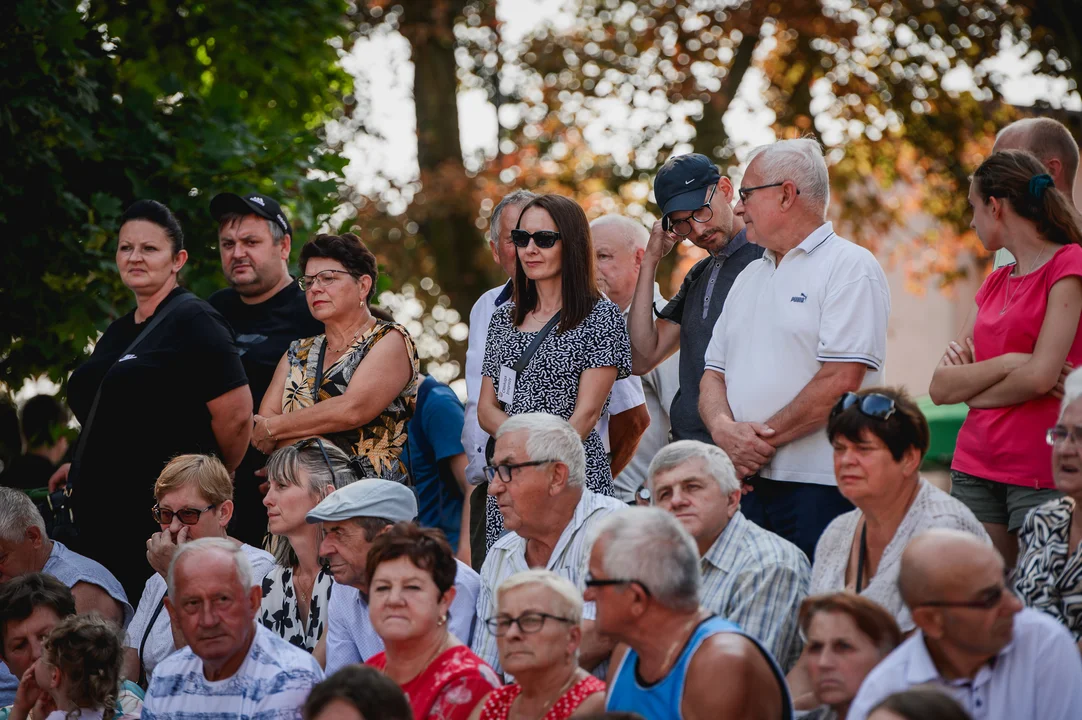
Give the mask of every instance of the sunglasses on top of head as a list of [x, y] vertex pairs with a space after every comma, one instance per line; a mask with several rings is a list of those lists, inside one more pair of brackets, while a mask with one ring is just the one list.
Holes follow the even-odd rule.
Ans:
[[517, 229], [511, 230], [511, 238], [513, 243], [516, 247], [525, 249], [532, 238], [536, 246], [541, 249], [547, 249], [552, 248], [561, 236], [559, 231], [553, 231], [543, 230], [532, 233], [525, 230]]

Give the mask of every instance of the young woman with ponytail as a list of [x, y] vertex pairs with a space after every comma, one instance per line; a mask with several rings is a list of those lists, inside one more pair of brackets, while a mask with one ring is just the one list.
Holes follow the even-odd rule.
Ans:
[[1051, 449], [1045, 442], [1045, 430], [1055, 425], [1065, 376], [1082, 361], [1082, 336], [1078, 333], [1082, 306], [1082, 218], [1064, 193], [1057, 189], [1042, 163], [1028, 151], [1010, 150], [993, 154], [975, 171], [969, 193], [973, 227], [986, 250], [1008, 249], [1018, 261], [991, 273], [975, 296], [976, 307], [956, 341], [951, 342], [934, 374], [929, 393], [936, 404], [965, 402], [970, 408], [957, 440], [952, 469], [952, 494], [967, 505], [982, 522], [1010, 568], [1018, 553], [1017, 534], [1029, 510], [1061, 495], [1054, 488], [1051, 470]]

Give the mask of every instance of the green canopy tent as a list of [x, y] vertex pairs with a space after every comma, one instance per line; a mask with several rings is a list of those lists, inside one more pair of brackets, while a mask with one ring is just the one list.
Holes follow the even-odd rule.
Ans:
[[924, 396], [917, 399], [917, 404], [927, 420], [930, 430], [930, 446], [924, 462], [924, 467], [949, 467], [954, 452], [957, 436], [969, 410], [966, 404], [935, 405], [929, 396]]

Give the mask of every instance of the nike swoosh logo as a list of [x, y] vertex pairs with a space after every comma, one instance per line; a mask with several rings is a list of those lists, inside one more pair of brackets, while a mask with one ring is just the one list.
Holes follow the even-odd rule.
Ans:
[[695, 179], [689, 179], [689, 180], [685, 182], [685, 185], [689, 184], [695, 181], [693, 180]]

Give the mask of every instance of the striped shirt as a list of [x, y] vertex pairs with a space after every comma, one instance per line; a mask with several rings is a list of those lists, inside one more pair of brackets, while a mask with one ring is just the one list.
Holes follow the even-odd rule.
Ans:
[[[613, 512], [627, 509], [627, 505], [613, 498], [595, 493], [585, 488], [570, 520], [560, 536], [545, 568], [555, 572], [583, 591], [593, 540], [593, 528], [601, 518]], [[472, 651], [499, 673], [503, 672], [500, 666], [495, 636], [480, 624], [496, 614], [495, 592], [502, 582], [516, 573], [529, 570], [525, 557], [527, 540], [514, 532], [509, 532], [494, 544], [489, 551], [481, 570], [481, 586], [477, 601], [478, 630], [473, 635]], [[595, 616], [594, 603], [585, 603], [582, 617], [592, 620]]]
[[253, 620], [255, 636], [245, 660], [231, 677], [218, 681], [207, 681], [202, 661], [188, 646], [174, 653], [159, 664], [149, 686], [141, 716], [143, 720], [169, 719], [174, 720], [231, 720], [241, 717], [251, 720], [281, 720], [302, 718], [302, 706], [313, 686], [323, 679], [323, 672], [313, 657]]
[[806, 556], [799, 548], [775, 534], [759, 527], [737, 511], [703, 558], [701, 564], [702, 576], [701, 605], [730, 621], [755, 638], [770, 652], [787, 673], [799, 657], [802, 644], [799, 637], [798, 610], [809, 589], [811, 568]]

